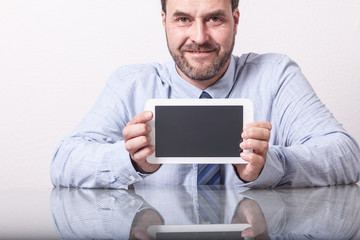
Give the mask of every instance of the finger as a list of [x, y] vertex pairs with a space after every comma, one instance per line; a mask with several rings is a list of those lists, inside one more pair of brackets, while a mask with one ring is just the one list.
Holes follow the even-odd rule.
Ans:
[[251, 182], [257, 179], [259, 176], [262, 168], [259, 168], [251, 165], [251, 163], [247, 164], [236, 164], [235, 166], [238, 174], [241, 180], [247, 182]]
[[136, 137], [148, 135], [151, 131], [151, 127], [148, 125], [144, 123], [137, 123], [139, 124], [127, 125], [123, 130], [123, 136], [125, 141], [127, 141], [131, 139]]
[[256, 127], [250, 127], [245, 129], [244, 129], [241, 136], [242, 136], [243, 139], [253, 139], [269, 141], [270, 137], [270, 130], [266, 128]]
[[259, 121], [255, 122], [251, 122], [244, 125], [243, 129], [251, 128], [252, 127], [265, 128], [269, 130], [273, 129], [272, 128], [272, 124], [271, 126], [270, 122], [266, 121]]
[[254, 227], [250, 227], [242, 231], [241, 236], [241, 237], [246, 238], [253, 238], [255, 237], [259, 234]]
[[[241, 236], [246, 237], [254, 237], [258, 236], [266, 231], [266, 225], [265, 220], [262, 214], [261, 209], [260, 211], [256, 211], [256, 215], [248, 216], [249, 217], [253, 219], [249, 219], [248, 223], [252, 226], [248, 228], [247, 228], [242, 232], [245, 233]], [[262, 239], [261, 237], [260, 239]]]
[[263, 157], [254, 153], [249, 152], [245, 152], [240, 155], [242, 159], [250, 163], [246, 164], [234, 164], [240, 177], [243, 181], [250, 182], [256, 180], [260, 174], [265, 163], [265, 161]]
[[261, 154], [268, 151], [268, 147], [269, 145], [267, 141], [252, 139], [246, 139], [240, 143], [240, 148], [244, 150], [250, 150], [250, 149], [254, 150], [255, 153]]
[[246, 238], [256, 237], [253, 232], [253, 228], [251, 227], [247, 227], [249, 228], [244, 229], [241, 234], [241, 237]]
[[246, 161], [250, 163], [250, 164], [243, 165], [246, 167], [249, 167], [249, 171], [255, 170], [256, 171], [259, 169], [257, 168], [262, 168], [265, 162], [265, 158], [262, 156], [258, 154], [251, 152], [242, 152], [240, 155], [241, 158]]
[[153, 238], [144, 231], [140, 230], [140, 232], [138, 229], [138, 231], [134, 233], [134, 237], [135, 237], [134, 239], [148, 240], [152, 240]]
[[140, 149], [136, 152], [132, 154], [131, 153], [132, 160], [136, 162], [140, 165], [142, 165], [146, 162], [146, 158], [152, 154], [155, 150], [155, 147], [153, 146], [147, 146]]
[[128, 125], [140, 123], [145, 123], [152, 119], [153, 115], [154, 114], [150, 111], [145, 111], [143, 112], [142, 112], [134, 116], [127, 124]]
[[151, 138], [147, 136], [140, 136], [131, 139], [125, 142], [125, 147], [127, 151], [131, 154], [133, 154], [139, 150], [140, 149], [150, 144], [151, 140]]
[[160, 166], [160, 164], [152, 164], [146, 161], [147, 157], [154, 153], [155, 149], [155, 146], [147, 146], [132, 154], [130, 154], [131, 158], [136, 164], [140, 171], [146, 173], [151, 173], [156, 171]]

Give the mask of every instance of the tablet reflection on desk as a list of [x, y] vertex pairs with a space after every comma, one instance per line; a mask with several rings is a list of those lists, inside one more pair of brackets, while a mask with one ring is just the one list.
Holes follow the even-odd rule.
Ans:
[[306, 238], [317, 239], [354, 239], [359, 229], [360, 197], [359, 186], [355, 185], [333, 187], [300, 189], [257, 190], [249, 190], [242, 192], [235, 188], [214, 187], [210, 186], [188, 187], [182, 186], [160, 187], [150, 186], [128, 190], [114, 190], [54, 188], [51, 195], [51, 208], [55, 225], [59, 236], [63, 239], [229, 239], [276, 239], [281, 238], [302, 239]]

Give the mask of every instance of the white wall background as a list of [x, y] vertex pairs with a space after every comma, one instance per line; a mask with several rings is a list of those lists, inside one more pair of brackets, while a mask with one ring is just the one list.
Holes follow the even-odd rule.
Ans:
[[[0, 189], [31, 187], [44, 188], [52, 188], [49, 176], [49, 166], [57, 143], [70, 132], [94, 103], [101, 91], [108, 77], [118, 66], [133, 63], [162, 62], [170, 60], [161, 23], [160, 0], [0, 0]], [[360, 0], [240, 0], [241, 19], [234, 53], [238, 55], [251, 51], [259, 53], [276, 52], [287, 54], [299, 64], [320, 97], [337, 118], [356, 139], [360, 142]]]

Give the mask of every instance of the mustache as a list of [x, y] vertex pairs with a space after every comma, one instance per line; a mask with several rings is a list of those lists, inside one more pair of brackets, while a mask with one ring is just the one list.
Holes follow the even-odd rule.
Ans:
[[183, 45], [180, 50], [183, 52], [192, 51], [201, 51], [206, 52], [213, 51], [217, 51], [219, 50], [219, 46], [217, 45], [206, 42], [207, 43], [199, 44], [194, 43]]

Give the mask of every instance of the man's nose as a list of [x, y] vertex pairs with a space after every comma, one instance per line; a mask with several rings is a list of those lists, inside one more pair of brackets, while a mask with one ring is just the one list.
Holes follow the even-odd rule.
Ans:
[[190, 30], [190, 37], [192, 41], [198, 44], [202, 44], [208, 41], [209, 36], [207, 30], [206, 25], [204, 22], [200, 21], [196, 21]]

